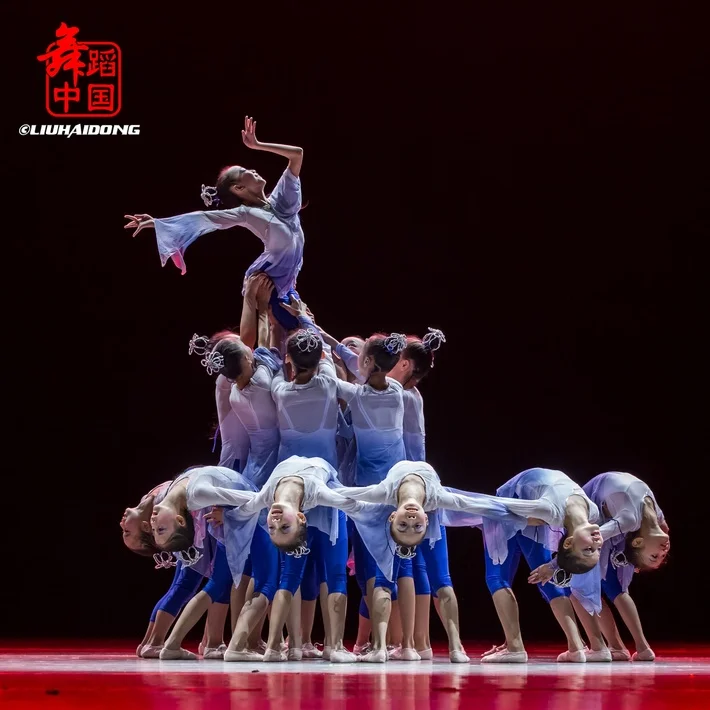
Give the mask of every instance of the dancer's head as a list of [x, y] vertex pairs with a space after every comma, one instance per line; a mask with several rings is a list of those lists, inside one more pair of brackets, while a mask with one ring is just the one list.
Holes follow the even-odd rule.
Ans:
[[230, 331], [220, 331], [209, 338], [195, 334], [190, 342], [189, 354], [195, 353], [202, 356], [201, 364], [207, 369], [208, 374], [220, 374], [226, 377], [229, 381], [234, 382], [239, 386], [245, 386], [254, 374], [253, 351], [244, 344], [237, 334]]
[[322, 340], [316, 333], [311, 330], [305, 329], [299, 329], [290, 336], [287, 341], [285, 361], [291, 365], [294, 376], [311, 372], [315, 372], [321, 359], [323, 350], [322, 345]]
[[195, 531], [193, 517], [185, 505], [177, 509], [165, 500], [162, 504], [154, 505], [150, 523], [157, 548], [162, 551], [175, 552], [188, 550], [194, 543]]
[[408, 337], [406, 346], [402, 352], [398, 361], [389, 375], [396, 379], [406, 387], [415, 387], [434, 366], [434, 351], [439, 349], [445, 341], [443, 332], [436, 329], [429, 328], [429, 333], [422, 339], [412, 336]]
[[603, 545], [601, 533], [598, 525], [591, 523], [587, 523], [576, 528], [573, 533], [564, 535], [558, 546], [557, 563], [560, 568], [572, 574], [583, 574], [592, 570], [599, 561], [601, 549]]
[[398, 507], [389, 517], [391, 535], [396, 544], [404, 548], [413, 548], [420, 544], [425, 536], [429, 520], [422, 506], [410, 499]]
[[406, 337], [400, 334], [393, 333], [389, 335], [383, 334], [374, 334], [367, 339], [359, 355], [358, 368], [362, 377], [366, 380], [374, 373], [389, 373], [397, 362], [401, 353], [406, 346]]
[[126, 547], [133, 552], [142, 556], [151, 556], [159, 551], [156, 545], [151, 532], [150, 517], [152, 509], [152, 495], [148, 499], [144, 500], [136, 508], [126, 508], [121, 520], [122, 538]]
[[268, 531], [272, 542], [284, 552], [292, 553], [300, 548], [305, 547], [307, 538], [307, 520], [303, 512], [289, 503], [285, 502], [274, 503], [269, 510], [267, 519]]
[[667, 562], [670, 549], [670, 539], [668, 534], [664, 532], [659, 532], [649, 536], [643, 536], [641, 529], [628, 533], [626, 536], [624, 553], [628, 562], [640, 571], [651, 571], [659, 569]]
[[365, 340], [359, 336], [348, 336], [342, 340], [342, 344], [347, 348], [359, 355], [364, 347], [365, 343]]
[[235, 208], [243, 205], [259, 205], [263, 204], [265, 180], [254, 170], [245, 168], [241, 166], [231, 166], [223, 169], [218, 176], [214, 189], [220, 208], [225, 209]]

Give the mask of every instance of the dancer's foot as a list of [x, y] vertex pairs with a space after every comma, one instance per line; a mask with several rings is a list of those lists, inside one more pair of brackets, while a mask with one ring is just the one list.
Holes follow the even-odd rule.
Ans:
[[343, 649], [337, 650], [332, 651], [330, 657], [330, 663], [355, 663], [361, 660], [358, 656], [344, 648]]
[[463, 649], [459, 650], [453, 650], [449, 651], [450, 663], [469, 663], [470, 659], [469, 658]]
[[433, 660], [433, 652], [432, 648], [426, 648], [428, 649], [419, 650], [418, 653], [422, 661], [423, 660]]
[[419, 661], [422, 659], [415, 649], [411, 648], [404, 648], [398, 647], [388, 654], [389, 660], [402, 661]]
[[557, 663], [585, 663], [587, 659], [584, 650], [574, 651], [569, 651], [569, 650], [560, 654], [557, 658]]
[[182, 648], [174, 649], [163, 648], [159, 655], [160, 660], [198, 660], [198, 656], [194, 653]]
[[372, 650], [372, 645], [369, 641], [362, 645], [355, 644], [353, 648], [353, 652], [357, 655], [364, 655], [368, 653]]
[[144, 659], [156, 659], [160, 657], [160, 653], [164, 646], [143, 645], [141, 649], [139, 656]]
[[227, 649], [224, 654], [223, 660], [226, 662], [260, 662], [263, 660], [263, 656], [255, 651], [247, 649], [237, 650], [233, 650]]
[[287, 653], [287, 657], [288, 661], [301, 661], [303, 658], [303, 654], [302, 649], [298, 648], [292, 648], [294, 649], [289, 649]]
[[504, 646], [502, 649], [483, 656], [480, 663], [527, 663], [528, 659], [528, 655], [526, 651], [512, 652], [507, 650]]
[[332, 647], [328, 646], [324, 646], [322, 653], [322, 659], [327, 661], [331, 661]]
[[261, 658], [262, 662], [284, 662], [288, 661], [288, 656], [286, 651], [276, 651], [268, 648]]
[[600, 650], [596, 651], [586, 649], [585, 652], [586, 662], [590, 663], [611, 662], [612, 660], [612, 654], [610, 650], [606, 647]]
[[631, 662], [631, 655], [629, 651], [625, 648], [619, 649], [614, 649], [610, 649], [612, 657], [612, 662]]
[[373, 650], [361, 656], [360, 659], [361, 662], [370, 663], [386, 663], [388, 659], [388, 655], [386, 649], [381, 649], [377, 650]]
[[318, 644], [309, 643], [302, 645], [303, 659], [319, 659], [323, 657], [323, 651], [317, 647]]
[[494, 645], [491, 649], [487, 651], [482, 654], [482, 658], [507, 650], [506, 643], [498, 646]]
[[203, 660], [223, 660], [227, 647], [225, 644], [221, 644], [221, 645], [215, 648], [205, 647], [203, 649], [203, 655], [202, 653]]
[[652, 649], [650, 647], [642, 651], [634, 653], [632, 657], [632, 661], [651, 662], [655, 660], [656, 656]]

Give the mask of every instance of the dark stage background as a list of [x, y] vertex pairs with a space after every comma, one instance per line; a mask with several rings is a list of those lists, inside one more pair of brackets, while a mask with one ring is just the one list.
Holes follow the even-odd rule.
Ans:
[[[421, 12], [331, 4], [191, 4], [188, 15], [175, 4], [29, 3], [8, 6], [14, 51], [9, 80], [16, 97], [4, 111], [14, 138], [5, 200], [6, 368], [6, 478], [21, 489], [5, 504], [7, 553], [22, 557], [5, 564], [5, 587], [14, 598], [1, 625], [4, 636], [142, 636], [151, 609], [172, 577], [122, 548], [118, 524], [123, 510], [153, 485], [192, 465], [216, 462], [209, 437], [214, 417], [214, 382], [186, 351], [190, 335], [239, 325], [242, 274], [261, 249], [257, 238], [239, 228], [206, 236], [188, 250], [186, 277], [170, 264], [161, 270], [152, 231], [131, 240], [122, 216], [135, 211], [163, 217], [202, 208], [198, 190], [230, 162], [253, 166], [273, 184], [285, 166], [281, 158], [244, 149], [239, 135], [245, 113], [257, 117], [260, 140], [304, 145], [305, 264], [297, 286], [322, 325], [337, 336], [388, 329], [423, 335], [429, 325], [442, 328], [448, 338], [423, 386], [430, 461], [451, 486], [489, 492], [520, 470], [534, 466], [561, 468], [581, 483], [603, 470], [629, 470], [652, 485], [672, 529], [672, 561], [664, 571], [636, 579], [633, 586], [649, 639], [700, 638], [704, 632], [685, 588], [698, 560], [702, 509], [688, 508], [686, 489], [705, 485], [707, 413], [700, 391], [707, 367], [698, 350], [707, 325], [702, 242], [707, 239], [707, 90], [705, 26], [682, 1], [663, 11], [648, 3], [608, 7], [497, 6], [461, 11], [458, 3], [436, 3]], [[44, 110], [44, 67], [37, 61], [61, 21], [80, 26], [80, 38], [116, 41], [123, 49], [124, 109], [112, 122], [141, 125], [140, 137], [20, 137], [19, 124], [55, 122]], [[451, 531], [451, 561], [464, 637], [497, 640], [502, 635], [484, 582], [481, 535], [465, 528]], [[562, 639], [552, 615], [521, 573], [518, 587], [525, 636]], [[350, 603], [350, 637], [357, 604]]]

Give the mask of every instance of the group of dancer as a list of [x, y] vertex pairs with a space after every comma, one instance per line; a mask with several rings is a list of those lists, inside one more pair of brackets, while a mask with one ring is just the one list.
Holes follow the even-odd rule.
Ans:
[[[220, 173], [214, 187], [201, 186], [206, 210], [158, 220], [146, 214], [126, 215], [134, 235], [153, 227], [162, 264], [171, 259], [185, 274], [185, 251], [199, 236], [220, 229], [243, 226], [261, 238], [265, 250], [246, 272], [239, 332], [222, 331], [210, 336], [193, 336], [188, 347], [215, 382], [220, 457], [218, 465], [196, 466], [150, 489], [135, 507], [126, 509], [121, 521], [124, 544], [133, 552], [153, 559], [157, 569], [174, 568], [173, 585], [155, 607], [137, 656], [177, 661], [199, 657], [181, 646], [185, 636], [207, 614], [199, 655], [208, 660], [278, 662], [320, 658], [335, 663], [432, 660], [429, 630], [431, 599], [448, 635], [450, 662], [469, 663], [459, 632], [459, 606], [449, 570], [446, 527], [478, 528], [483, 534], [486, 579], [506, 640], [482, 656], [483, 663], [527, 663], [512, 583], [522, 554], [530, 568], [529, 582], [537, 585], [566, 636], [567, 648], [558, 658], [559, 662], [627, 661], [633, 658], [624, 645], [605, 597], [615, 605], [636, 644], [633, 660], [650, 661], [655, 657], [646, 639], [628, 587], [634, 572], [659, 569], [669, 552], [669, 528], [649, 486], [628, 472], [603, 472], [581, 487], [563, 472], [536, 467], [519, 473], [490, 495], [446, 487], [426, 459], [423, 399], [417, 385], [433, 368], [435, 353], [445, 341], [444, 333], [431, 327], [422, 338], [387, 332], [338, 340], [326, 332], [294, 289], [303, 258], [304, 236], [300, 221], [302, 148], [257, 141], [256, 122], [247, 116], [241, 138], [246, 147], [283, 156], [289, 163], [271, 193], [265, 194], [265, 181], [256, 171], [233, 165]], [[343, 645], [349, 569], [361, 590], [358, 636], [352, 652]], [[310, 638], [319, 600], [325, 633], [323, 648]], [[233, 631], [228, 645], [223, 642], [228, 611]], [[582, 640], [577, 617], [589, 641]]]

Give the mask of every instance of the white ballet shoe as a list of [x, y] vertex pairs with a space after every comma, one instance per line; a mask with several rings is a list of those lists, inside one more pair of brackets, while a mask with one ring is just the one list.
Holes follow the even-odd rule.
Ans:
[[656, 656], [652, 649], [648, 648], [643, 651], [634, 653], [632, 657], [632, 661], [649, 662], [655, 661]]
[[198, 656], [194, 653], [182, 648], [174, 649], [163, 648], [159, 655], [159, 660], [198, 660]]
[[502, 649], [485, 655], [481, 659], [481, 663], [527, 663], [528, 659], [528, 655], [526, 651], [516, 652], [509, 652], [506, 647]]
[[431, 648], [426, 648], [428, 649], [419, 650], [418, 652], [421, 659], [422, 660], [433, 660], [433, 649]]
[[156, 659], [160, 657], [160, 653], [164, 647], [162, 646], [145, 645], [141, 648], [139, 656], [144, 659]]
[[263, 662], [263, 655], [256, 652], [256, 651], [247, 649], [239, 650], [231, 650], [227, 649], [224, 654], [223, 659], [226, 662]]
[[388, 655], [386, 649], [381, 649], [377, 650], [373, 650], [365, 654], [360, 657], [360, 662], [369, 663], [386, 663], [388, 659]]
[[626, 649], [610, 649], [612, 657], [612, 662], [631, 662], [631, 656], [630, 652]]
[[495, 645], [490, 649], [482, 654], [482, 658], [507, 650], [506, 644], [501, 644], [503, 645], [495, 646]]
[[328, 646], [324, 646], [322, 653], [322, 659], [328, 661], [330, 661], [332, 652], [332, 647]]
[[372, 650], [372, 645], [369, 641], [362, 645], [355, 644], [353, 648], [353, 652], [357, 655], [364, 655], [368, 653]]
[[600, 650], [594, 651], [589, 649], [585, 649], [585, 654], [586, 662], [591, 663], [595, 663], [612, 662], [612, 654], [610, 650], [606, 647]]
[[389, 660], [400, 661], [419, 661], [422, 659], [415, 649], [411, 648], [403, 648], [400, 646], [391, 651], [388, 655]]
[[223, 660], [227, 647], [224, 643], [215, 648], [205, 647], [204, 646], [202, 655], [203, 660]]
[[323, 656], [323, 651], [318, 648], [316, 644], [309, 643], [303, 645], [302, 648], [303, 659], [321, 659]]
[[290, 648], [287, 653], [287, 661], [301, 661], [303, 658], [303, 653], [301, 648]]
[[557, 658], [557, 663], [585, 663], [587, 659], [586, 655], [584, 650], [574, 651], [569, 651], [569, 650], [560, 654]]
[[471, 662], [464, 650], [451, 650], [449, 653], [450, 663], [467, 663]]
[[332, 651], [330, 657], [330, 663], [357, 663], [361, 658], [344, 648], [343, 649], [337, 650]]
[[287, 652], [283, 651], [278, 651], [267, 649], [261, 659], [264, 662], [284, 662], [288, 661]]

